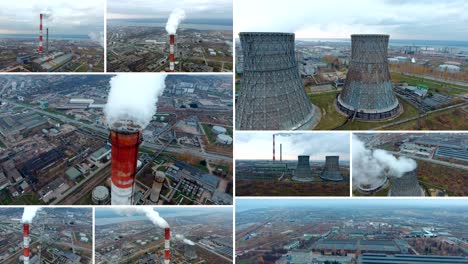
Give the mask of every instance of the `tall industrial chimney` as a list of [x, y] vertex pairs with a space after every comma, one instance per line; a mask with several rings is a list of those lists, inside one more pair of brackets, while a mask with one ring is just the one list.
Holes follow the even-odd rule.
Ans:
[[388, 196], [425, 196], [424, 190], [421, 187], [418, 182], [416, 174], [416, 170], [414, 170], [404, 174], [400, 177], [393, 177], [391, 181], [392, 185], [388, 194]]
[[305, 155], [300, 155], [302, 156], [298, 156], [298, 162], [295, 173], [293, 179], [295, 181], [307, 182], [313, 180], [312, 173], [309, 160], [311, 156]]
[[352, 115], [356, 118], [364, 120], [377, 120], [390, 118], [396, 116], [399, 112], [399, 103], [395, 95], [388, 66], [387, 50], [389, 39], [389, 35], [351, 35], [352, 45], [352, 51], [350, 65], [349, 69], [343, 89], [336, 101], [340, 111], [347, 115]]
[[30, 227], [28, 223], [23, 223], [23, 241], [24, 245], [23, 254], [23, 260], [24, 264], [29, 264], [30, 250], [29, 245], [30, 239], [29, 235], [30, 231]]
[[49, 31], [47, 27], [46, 29], [46, 55], [48, 55], [49, 49]]
[[161, 190], [163, 186], [163, 183], [165, 179], [165, 173], [161, 171], [158, 171], [157, 168], [153, 168], [153, 173], [154, 179], [152, 187], [149, 201], [153, 204], [157, 204], [159, 200]]
[[282, 144], [280, 144], [280, 160], [282, 163]]
[[164, 262], [165, 264], [169, 264], [170, 262], [171, 255], [170, 248], [170, 228], [165, 228], [165, 243], [164, 258]]
[[339, 166], [339, 156], [326, 156], [325, 166], [320, 177], [325, 180], [330, 181], [341, 181], [344, 179], [340, 171]]
[[42, 24], [43, 18], [43, 14], [40, 14], [40, 19], [39, 36], [39, 47], [38, 52], [41, 57], [43, 54], [43, 28]]
[[140, 127], [134, 124], [130, 121], [119, 121], [111, 126], [110, 138], [112, 146], [111, 154], [112, 158], [111, 165], [112, 174], [111, 178], [112, 182], [111, 191], [111, 205], [132, 205], [133, 189], [137, 166], [138, 149], [141, 142], [141, 132]]
[[174, 46], [175, 44], [175, 36], [174, 34], [170, 34], [170, 53], [169, 58], [170, 68], [170, 72], [174, 72], [175, 66], [175, 58], [174, 54], [175, 50]]
[[275, 134], [273, 134], [273, 163], [275, 160]]
[[300, 77], [295, 54], [294, 34], [288, 33], [264, 33], [244, 32], [239, 34], [244, 58], [244, 67], [239, 98], [236, 110], [236, 128], [242, 130], [291, 130], [312, 128], [318, 119], [315, 108], [311, 103], [304, 89], [303, 83]]

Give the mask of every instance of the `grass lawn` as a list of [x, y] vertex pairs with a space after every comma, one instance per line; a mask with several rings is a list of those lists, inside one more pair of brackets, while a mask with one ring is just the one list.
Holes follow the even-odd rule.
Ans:
[[[334, 102], [337, 92], [328, 92], [326, 93], [314, 94], [310, 96], [312, 103], [321, 109], [322, 115], [321, 119], [317, 126], [313, 129], [320, 130], [330, 130], [335, 128], [344, 123], [346, 117], [337, 112], [334, 105]], [[396, 119], [379, 122], [363, 122], [357, 120], [350, 122], [340, 129], [344, 130], [367, 130], [400, 120], [408, 118], [418, 116], [418, 110], [412, 106], [408, 103], [403, 100], [399, 100], [403, 106], [404, 112], [398, 117]]]
[[74, 204], [76, 205], [91, 205], [93, 204], [92, 199], [92, 192], [90, 192], [84, 196], [79, 200]]
[[395, 73], [391, 73], [392, 78], [393, 82], [404, 82], [410, 85], [415, 86], [418, 84], [423, 84], [428, 86], [430, 90], [442, 93], [454, 95], [462, 93], [463, 91], [468, 92], [468, 87], [459, 85], [441, 82], [439, 81], [431, 80], [419, 77], [409, 76], [393, 72]]
[[10, 204], [15, 205], [40, 205], [44, 204], [43, 201], [39, 200], [37, 196], [34, 194], [24, 194], [18, 198], [17, 198]]
[[[468, 120], [468, 114], [460, 109], [450, 109], [452, 110], [442, 112], [434, 113], [428, 116], [424, 117], [421, 121], [421, 130], [468, 130], [468, 123], [462, 120]], [[389, 127], [385, 129], [392, 130], [416, 130], [417, 126], [417, 120], [413, 120], [405, 123]]]
[[209, 142], [209, 143], [213, 144], [212, 143], [216, 142], [216, 135], [213, 133], [212, 128], [213, 126], [209, 124], [201, 123], [207, 137]]

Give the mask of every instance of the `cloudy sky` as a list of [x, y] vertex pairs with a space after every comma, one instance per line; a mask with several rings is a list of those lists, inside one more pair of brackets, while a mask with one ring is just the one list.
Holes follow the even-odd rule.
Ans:
[[[280, 142], [283, 147], [283, 160], [297, 160], [297, 155], [310, 155], [312, 160], [325, 160], [325, 155], [339, 155], [341, 160], [349, 160], [349, 134], [345, 133], [284, 133], [276, 136], [276, 157], [279, 161], [280, 153]], [[272, 137], [273, 133], [267, 132], [255, 133], [251, 132], [241, 133], [237, 132], [235, 136], [235, 157], [238, 159], [246, 159], [250, 160], [261, 159], [272, 159]]]
[[39, 28], [39, 13], [45, 13], [50, 14], [49, 19], [43, 21], [44, 28], [49, 27], [49, 34], [74, 34], [87, 35], [92, 32], [102, 32], [104, 25], [104, 10], [105, 4], [104, 0], [80, 0], [76, 1], [62, 0], [2, 0], [0, 3], [0, 34], [38, 34]]
[[168, 16], [174, 8], [181, 8], [185, 10], [187, 19], [211, 18], [222, 19], [232, 19], [232, 0], [131, 0], [113, 0], [108, 1], [107, 14], [107, 19], [127, 19], [160, 18], [167, 18]]
[[468, 40], [468, 1], [464, 0], [294, 0], [290, 1], [250, 0], [235, 0], [235, 33], [246, 31], [293, 32], [300, 38], [349, 38], [351, 33], [381, 33], [390, 34], [393, 39], [446, 40]]

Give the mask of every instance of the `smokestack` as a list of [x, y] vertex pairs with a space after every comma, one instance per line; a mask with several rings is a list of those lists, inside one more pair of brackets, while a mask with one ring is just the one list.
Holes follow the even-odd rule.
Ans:
[[49, 47], [49, 32], [47, 27], [46, 29], [46, 55], [48, 55]]
[[333, 181], [341, 181], [344, 179], [341, 174], [339, 167], [339, 156], [326, 156], [325, 166], [323, 171], [320, 177], [324, 180]]
[[169, 58], [170, 68], [170, 72], [174, 72], [174, 66], [175, 62], [174, 51], [175, 36], [174, 34], [170, 34], [170, 53]]
[[275, 134], [273, 134], [273, 161], [275, 161]]
[[280, 160], [282, 163], [282, 144], [280, 144]]
[[43, 54], [43, 31], [42, 33], [43, 28], [42, 24], [43, 18], [43, 14], [40, 14], [40, 19], [39, 36], [39, 47], [38, 52], [41, 57]]
[[112, 174], [111, 199], [111, 205], [131, 205], [132, 203], [133, 187], [136, 173], [137, 163], [138, 149], [141, 142], [141, 134], [140, 127], [129, 121], [121, 121], [116, 123], [111, 127], [110, 138], [112, 147], [111, 154], [112, 158], [111, 165]]
[[165, 243], [164, 258], [164, 262], [165, 264], [169, 264], [170, 262], [171, 253], [170, 250], [170, 228], [168, 227], [164, 229], [165, 233]]
[[312, 173], [309, 160], [311, 156], [305, 155], [300, 155], [302, 156], [298, 156], [298, 164], [296, 168], [295, 174], [293, 178], [294, 181], [307, 182], [311, 181], [313, 180]]
[[23, 254], [23, 260], [24, 264], [29, 264], [30, 251], [29, 246], [29, 239], [30, 241], [29, 234], [29, 228], [30, 228], [28, 223], [24, 223], [23, 226], [23, 241], [24, 245]]

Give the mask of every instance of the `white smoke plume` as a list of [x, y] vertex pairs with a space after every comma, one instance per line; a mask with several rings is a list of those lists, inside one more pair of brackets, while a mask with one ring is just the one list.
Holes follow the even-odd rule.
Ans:
[[103, 46], [104, 48], [104, 35], [102, 31], [100, 32], [92, 32], [88, 34], [88, 37], [93, 41], [100, 44], [102, 48]]
[[186, 238], [184, 238], [186, 237], [180, 234], [176, 234], [175, 237], [178, 240], [182, 241], [186, 244], [190, 245], [194, 245], [196, 244], [192, 241]]
[[185, 12], [184, 10], [179, 8], [175, 8], [170, 15], [168, 20], [166, 24], [166, 30], [168, 33], [169, 34], [175, 34], [177, 30], [178, 26], [181, 21], [185, 19]]
[[377, 185], [385, 179], [385, 175], [393, 177], [401, 177], [404, 173], [415, 170], [418, 164], [412, 159], [401, 157], [398, 158], [386, 151], [378, 149], [376, 150], [367, 149], [362, 141], [355, 135], [353, 135], [352, 144], [352, 160], [353, 182], [353, 187], [356, 188], [365, 185], [370, 185], [372, 186]]
[[143, 129], [148, 125], [156, 111], [156, 105], [158, 98], [162, 93], [165, 87], [166, 74], [152, 74], [142, 73], [140, 74], [123, 74], [113, 77], [110, 81], [111, 88], [109, 94], [107, 103], [104, 108], [104, 112], [107, 122], [111, 128], [118, 121], [127, 120], [132, 121]]
[[25, 223], [31, 223], [37, 212], [37, 211], [41, 209], [41, 207], [35, 206], [26, 206], [25, 208], [24, 206], [24, 211], [22, 217], [22, 222]]
[[154, 224], [160, 227], [161, 228], [167, 228], [170, 226], [169, 225], [165, 219], [160, 216], [158, 212], [154, 211], [153, 208], [149, 207], [118, 207], [116, 208], [112, 208], [114, 211], [122, 215], [128, 216], [140, 213], [141, 214], [145, 214], [146, 217]]

